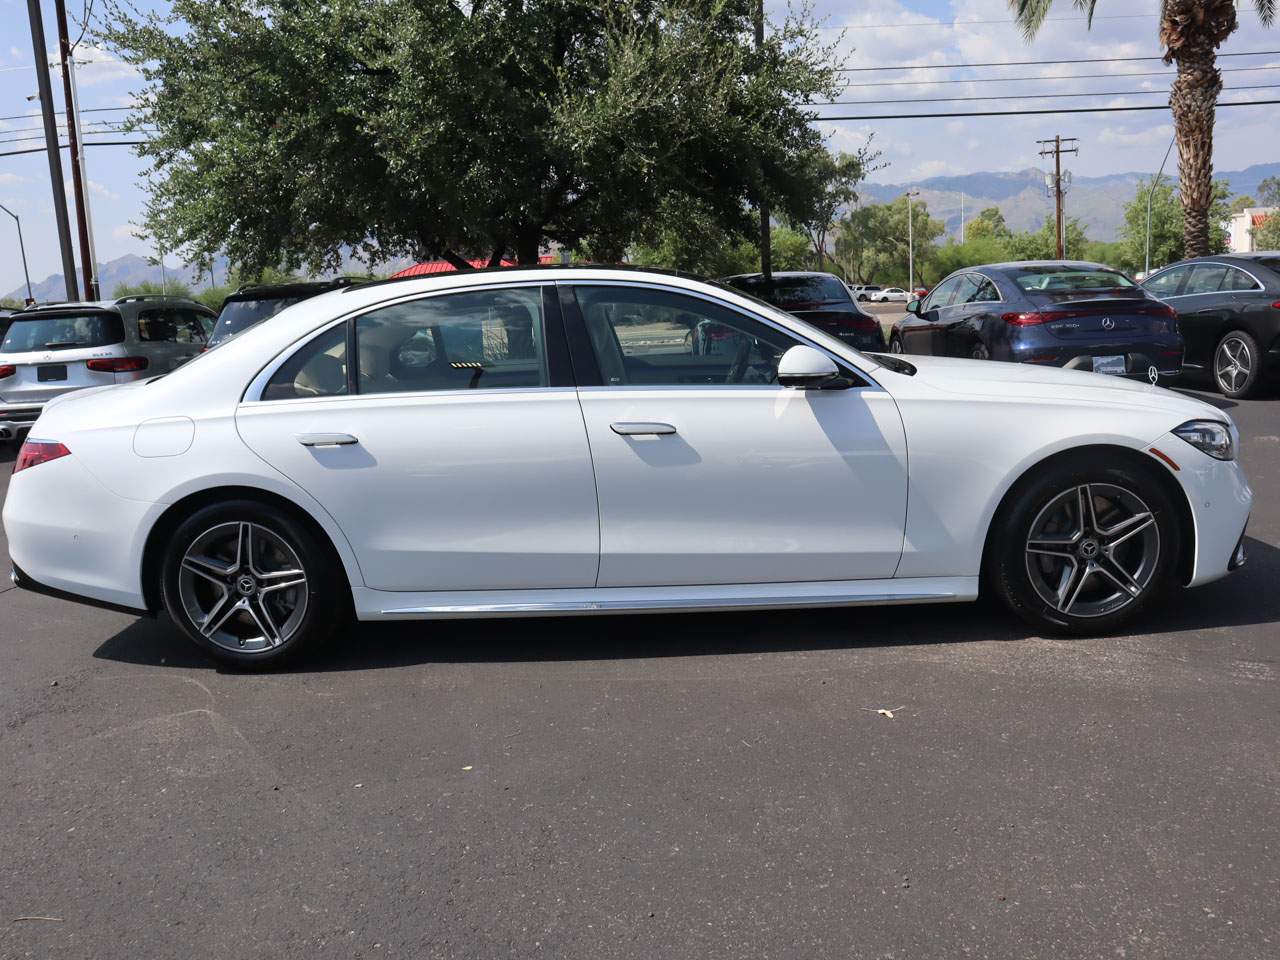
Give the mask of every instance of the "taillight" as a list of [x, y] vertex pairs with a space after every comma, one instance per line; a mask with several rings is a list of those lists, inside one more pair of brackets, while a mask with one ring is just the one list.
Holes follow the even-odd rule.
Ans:
[[14, 474], [28, 468], [69, 455], [71, 451], [60, 442], [52, 441], [26, 439], [22, 445], [15, 462], [13, 470]]
[[3, 379], [12, 376], [16, 373], [16, 366], [9, 364], [0, 364], [0, 379]]
[[878, 326], [877, 322], [873, 317], [863, 314], [857, 314], [841, 321], [841, 325], [858, 331], [874, 331]]
[[1273, 308], [1279, 310], [1280, 310], [1280, 300], [1273, 302], [1272, 307]]
[[126, 357], [98, 358], [86, 361], [86, 367], [90, 370], [99, 372], [118, 373], [141, 371], [148, 367], [148, 358], [140, 356]]
[[1002, 314], [1002, 320], [1007, 324], [1019, 327], [1037, 325], [1047, 322], [1050, 318], [1048, 315], [1038, 312], [1022, 312], [1020, 313], [1006, 313]]

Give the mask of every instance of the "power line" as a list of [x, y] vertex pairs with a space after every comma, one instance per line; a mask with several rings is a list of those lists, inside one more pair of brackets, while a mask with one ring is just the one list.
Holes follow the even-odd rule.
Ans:
[[[895, 70], [951, 69], [1006, 66], [1031, 66], [1144, 61], [1163, 60], [1163, 55], [1142, 57], [1091, 58], [1076, 59], [987, 62], [948, 64], [912, 64], [896, 66], [885, 66], [838, 68], [838, 72], [869, 72]], [[1217, 58], [1248, 56], [1271, 56], [1280, 55], [1280, 49], [1266, 51], [1218, 53]]]
[[[981, 18], [979, 19], [955, 19], [947, 21], [923, 21], [888, 23], [856, 24], [819, 28], [830, 31], [840, 30], [855, 33], [862, 30], [885, 29], [895, 29], [903, 27], [947, 27], [988, 24], [1017, 24], [1017, 20], [1010, 18]], [[1046, 17], [1042, 22], [1047, 23], [1058, 22], [1069, 23], [1073, 22], [1086, 23], [1094, 21], [1146, 19], [1158, 17], [1157, 10], [1142, 14], [1133, 14], [1095, 15], [1091, 17]], [[1256, 7], [1239, 7], [1239, 12], [1257, 14]]]
[[[843, 84], [843, 88], [897, 86], [926, 86], [965, 83], [990, 83], [1036, 81], [1063, 81], [1102, 78], [1161, 76], [1169, 76], [1169, 71], [1079, 74], [1059, 76], [999, 77], [921, 81], [908, 80], [850, 83]], [[1280, 69], [1280, 64], [1263, 66], [1224, 68], [1220, 73], [1247, 72]]]
[[[113, 112], [129, 111], [135, 109], [134, 107], [102, 107], [98, 108], [85, 108], [80, 110], [80, 113]], [[29, 113], [27, 114], [6, 116], [0, 117], [0, 121], [22, 119], [32, 119], [39, 118], [43, 115], [39, 113]], [[65, 111], [54, 110], [55, 115], [65, 115]]]
[[[815, 121], [836, 121], [902, 119], [947, 118], [1069, 114], [1169, 110], [1168, 104], [1139, 106], [1063, 108], [1009, 111], [988, 111], [863, 115], [829, 116], [813, 117]], [[1218, 108], [1280, 104], [1280, 100], [1251, 101], [1221, 103], [1215, 104]]]
[[[1168, 95], [1170, 90], [1162, 88], [1149, 90], [1113, 91], [1099, 91], [1078, 93], [1020, 94], [1007, 94], [961, 97], [907, 98], [848, 101], [825, 101], [814, 106], [831, 106], [892, 104], [901, 103], [922, 103], [1025, 100], [1035, 100], [1065, 98], [1124, 96], [1143, 95]], [[1255, 85], [1234, 86], [1223, 90], [1240, 91], [1280, 88], [1280, 83]]]
[[[84, 144], [86, 146], [125, 146], [144, 145], [147, 141], [89, 141]], [[0, 152], [0, 157], [13, 156], [45, 152], [45, 146], [31, 148], [26, 148], [9, 151]], [[60, 149], [67, 149], [67, 145], [63, 144]]]

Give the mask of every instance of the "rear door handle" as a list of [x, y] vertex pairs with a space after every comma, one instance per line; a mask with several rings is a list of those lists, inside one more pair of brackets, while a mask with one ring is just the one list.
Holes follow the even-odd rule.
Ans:
[[672, 435], [677, 433], [676, 427], [668, 423], [656, 422], [615, 422], [610, 425], [612, 431], [619, 435], [626, 436]]
[[296, 436], [297, 441], [302, 445], [308, 447], [321, 447], [351, 445], [358, 443], [357, 437], [343, 433], [304, 433]]

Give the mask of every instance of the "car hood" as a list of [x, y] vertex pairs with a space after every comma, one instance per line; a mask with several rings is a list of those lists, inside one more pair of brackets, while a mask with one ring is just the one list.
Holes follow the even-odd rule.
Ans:
[[936, 390], [957, 395], [1006, 399], [1031, 399], [1099, 404], [1113, 404], [1167, 411], [1187, 419], [1211, 419], [1230, 423], [1229, 417], [1216, 407], [1195, 398], [1144, 382], [1089, 372], [1019, 363], [910, 355], [901, 358], [916, 367], [916, 377]]

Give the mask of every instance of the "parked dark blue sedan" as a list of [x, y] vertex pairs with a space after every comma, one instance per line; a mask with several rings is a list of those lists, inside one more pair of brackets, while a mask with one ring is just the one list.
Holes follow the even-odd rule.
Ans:
[[1000, 360], [1065, 367], [1152, 380], [1175, 375], [1181, 370], [1184, 346], [1175, 311], [1112, 268], [1093, 263], [1062, 261], [1028, 261], [972, 267], [953, 273], [935, 287], [926, 298], [908, 303], [908, 315], [894, 325], [890, 340], [890, 352]]

